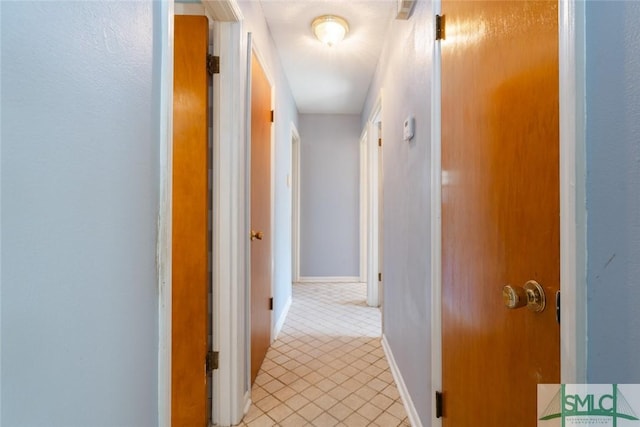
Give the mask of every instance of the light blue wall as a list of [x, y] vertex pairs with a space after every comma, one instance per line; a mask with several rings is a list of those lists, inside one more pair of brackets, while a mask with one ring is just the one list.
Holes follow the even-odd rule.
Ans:
[[[367, 119], [382, 88], [382, 120], [384, 173], [383, 244], [384, 261], [382, 268], [384, 280], [383, 330], [423, 426], [431, 425], [431, 363], [430, 344], [431, 336], [430, 197], [431, 86], [433, 45], [431, 5], [429, 1], [417, 1], [412, 18], [407, 21], [394, 20], [363, 112], [363, 121]], [[409, 143], [403, 141], [403, 122], [410, 114], [415, 116], [415, 138]]]
[[1, 425], [9, 427], [29, 426], [70, 427], [157, 426], [158, 306], [156, 263], [156, 228], [159, 198], [159, 116], [158, 99], [159, 65], [159, 8], [168, 6], [147, 1], [125, 2], [1, 2], [2, 105], [1, 130], [1, 351]]
[[[244, 17], [243, 24], [243, 32], [251, 32], [253, 44], [259, 52], [265, 68], [270, 77], [275, 88], [274, 159], [274, 228], [273, 232], [274, 242], [274, 316], [274, 321], [281, 319], [285, 305], [291, 297], [292, 269], [291, 262], [292, 258], [291, 215], [292, 198], [291, 189], [287, 184], [287, 175], [291, 174], [291, 125], [298, 126], [298, 116], [297, 107], [293, 99], [289, 85], [281, 65], [280, 59], [276, 51], [259, 2], [255, 1], [241, 1], [239, 4]], [[242, 49], [246, 52], [246, 39]]]
[[633, 1], [590, 1], [586, 4], [586, 18], [587, 194], [588, 292], [588, 381], [594, 383], [640, 383], [640, 377], [640, 224], [640, 29], [640, 3]]
[[300, 271], [301, 277], [356, 277], [360, 276], [359, 265], [359, 197], [360, 163], [359, 165], [360, 115], [339, 115], [301, 114], [300, 119]]

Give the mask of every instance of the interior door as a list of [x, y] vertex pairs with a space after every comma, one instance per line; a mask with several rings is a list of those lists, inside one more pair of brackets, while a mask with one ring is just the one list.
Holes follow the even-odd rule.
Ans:
[[208, 36], [208, 22], [205, 16], [175, 16], [174, 49], [173, 172], [172, 251], [172, 427], [206, 426], [207, 396], [205, 364], [207, 349], [207, 255], [207, 93], [208, 77], [206, 67]]
[[[442, 43], [442, 304], [444, 427], [536, 426], [537, 383], [556, 383], [560, 382], [559, 327], [555, 312], [555, 295], [559, 287], [559, 206], [558, 3], [551, 1], [472, 1], [444, 0], [442, 6], [445, 22], [445, 39]], [[526, 308], [508, 309], [503, 298], [503, 286], [510, 285], [517, 289], [533, 279], [542, 286], [546, 295], [546, 309], [538, 313]]]
[[251, 376], [251, 382], [254, 382], [270, 344], [271, 318], [270, 304], [271, 292], [271, 174], [271, 87], [262, 67], [253, 53], [252, 58], [251, 87], [251, 235]]

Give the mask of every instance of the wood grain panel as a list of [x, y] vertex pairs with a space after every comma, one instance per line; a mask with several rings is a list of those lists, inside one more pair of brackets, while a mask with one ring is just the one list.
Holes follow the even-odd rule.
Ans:
[[[442, 42], [442, 160], [443, 176], [442, 199], [442, 279], [444, 427], [536, 426], [537, 383], [559, 383], [559, 327], [555, 318], [554, 296], [559, 287], [559, 168], [557, 3], [546, 1], [444, 1], [442, 7], [446, 22], [446, 40]], [[502, 298], [502, 287], [507, 284], [522, 286], [527, 280], [535, 280], [542, 284], [549, 299], [547, 309], [538, 315], [525, 308], [510, 310], [505, 307]]]
[[271, 314], [269, 307], [269, 300], [271, 296], [271, 244], [272, 240], [271, 225], [271, 87], [262, 67], [253, 53], [252, 57], [251, 118], [251, 226], [253, 230], [263, 232], [263, 240], [252, 240], [251, 245], [251, 355], [251, 383], [255, 380], [270, 344]]
[[205, 16], [175, 16], [173, 142], [172, 285], [172, 427], [205, 426], [207, 398], [205, 364], [207, 348], [207, 136], [207, 84], [206, 59], [208, 44], [208, 22]]

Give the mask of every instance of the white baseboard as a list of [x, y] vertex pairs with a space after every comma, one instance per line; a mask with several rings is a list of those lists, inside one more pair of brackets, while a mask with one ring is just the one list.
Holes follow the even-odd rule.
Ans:
[[359, 276], [324, 276], [313, 277], [309, 276], [303, 276], [305, 277], [300, 277], [297, 283], [360, 283], [361, 281]]
[[244, 394], [244, 403], [242, 417], [238, 422], [239, 423], [235, 423], [232, 425], [238, 425], [243, 422], [241, 421], [245, 418], [244, 417], [248, 412], [249, 411], [252, 404], [251, 395], [251, 389]]
[[274, 326], [274, 330], [272, 332], [273, 342], [277, 339], [278, 335], [282, 329], [284, 324], [290, 308], [292, 304], [292, 297], [291, 294], [285, 304], [285, 306], [279, 318]]
[[411, 426], [416, 427], [423, 427], [414, 405], [406, 387], [406, 385], [396, 363], [392, 352], [385, 335], [383, 334], [381, 342], [395, 382], [402, 400], [405, 410], [407, 413]]

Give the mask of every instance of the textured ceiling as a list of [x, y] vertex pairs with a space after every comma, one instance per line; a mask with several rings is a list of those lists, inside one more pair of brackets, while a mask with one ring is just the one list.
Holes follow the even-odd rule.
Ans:
[[[261, 0], [262, 8], [284, 68], [300, 113], [341, 114], [360, 114], [381, 50], [385, 35], [396, 9], [396, 0], [287, 0]], [[350, 31], [342, 42], [332, 47], [325, 46], [316, 39], [311, 30], [311, 23], [316, 16], [331, 14], [341, 16], [349, 22]]]

